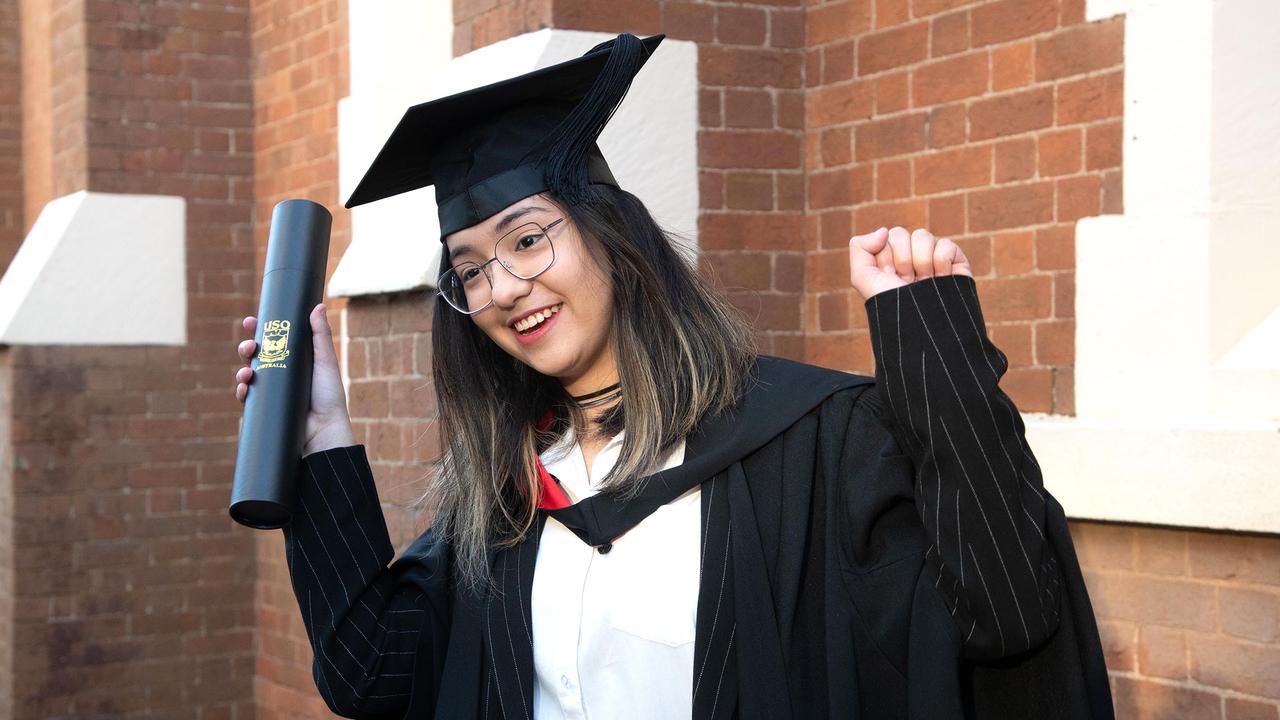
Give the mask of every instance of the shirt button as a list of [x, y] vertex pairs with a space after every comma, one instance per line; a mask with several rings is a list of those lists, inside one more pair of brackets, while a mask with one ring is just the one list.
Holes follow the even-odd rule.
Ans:
[[560, 679], [565, 688], [571, 688], [571, 683], [567, 675], [562, 675]]

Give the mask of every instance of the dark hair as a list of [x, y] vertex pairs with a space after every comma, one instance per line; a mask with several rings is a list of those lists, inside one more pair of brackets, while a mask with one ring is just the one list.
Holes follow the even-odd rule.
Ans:
[[[674, 235], [661, 228], [637, 196], [609, 185], [592, 185], [584, 201], [570, 204], [547, 198], [566, 213], [590, 254], [610, 282], [613, 295], [611, 342], [622, 388], [622, 401], [600, 418], [598, 430], [611, 436], [626, 427], [619, 459], [601, 487], [624, 498], [635, 494], [669, 451], [692, 431], [703, 415], [733, 406], [741, 394], [755, 358], [750, 331], [742, 317], [699, 276], [675, 245]], [[454, 546], [460, 579], [470, 584], [488, 580], [487, 550], [519, 542], [534, 523], [539, 490], [535, 458], [572, 424], [581, 429], [583, 420], [556, 379], [542, 375], [505, 352], [468, 318], [437, 298], [433, 326], [433, 368], [444, 450], [428, 496], [436, 502], [435, 526]], [[541, 433], [535, 425], [548, 410], [555, 411], [556, 423]], [[448, 257], [441, 257], [441, 272], [448, 268]]]

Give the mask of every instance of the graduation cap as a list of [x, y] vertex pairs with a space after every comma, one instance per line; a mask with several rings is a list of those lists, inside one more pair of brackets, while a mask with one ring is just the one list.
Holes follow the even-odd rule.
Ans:
[[591, 182], [618, 185], [596, 142], [638, 72], [665, 36], [660, 34], [642, 40], [626, 32], [596, 46], [579, 57], [498, 82], [411, 107], [405, 114], [346, 203], [349, 208], [434, 184], [442, 237], [476, 224], [523, 198], [546, 190], [569, 202], [581, 198]]

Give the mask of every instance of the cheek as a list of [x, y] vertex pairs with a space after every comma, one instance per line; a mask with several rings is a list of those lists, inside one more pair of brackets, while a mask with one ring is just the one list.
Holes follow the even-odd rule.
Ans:
[[509, 339], [507, 336], [507, 328], [498, 321], [495, 314], [486, 310], [478, 314], [485, 317], [472, 316], [472, 320], [476, 326], [481, 331], [493, 341], [500, 346], [504, 346]]

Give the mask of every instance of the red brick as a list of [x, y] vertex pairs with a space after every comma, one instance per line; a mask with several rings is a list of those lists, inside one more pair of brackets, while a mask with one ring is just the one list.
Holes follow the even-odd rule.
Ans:
[[[630, 0], [624, 3], [604, 5], [583, 0], [557, 0], [551, 7], [551, 27], [588, 31], [617, 32], [621, 28], [639, 35], [655, 34], [661, 31], [661, 17], [660, 4], [655, 0]], [[522, 27], [521, 23], [514, 22], [514, 17], [503, 29], [501, 37], [495, 37], [494, 41], [521, 34], [516, 28]]]
[[701, 166], [707, 168], [795, 168], [800, 166], [802, 159], [800, 139], [794, 133], [777, 131], [747, 132], [734, 132], [703, 130], [699, 136], [699, 161]]
[[988, 327], [989, 337], [993, 344], [1005, 354], [1011, 366], [1029, 366], [1033, 364], [1031, 323], [1002, 323]]
[[[1003, 233], [992, 237], [994, 268], [998, 275], [1003, 276], [1022, 274], [1033, 270], [1034, 234], [1028, 231], [1022, 232]], [[1039, 364], [1050, 364], [1041, 362]]]
[[1134, 544], [1135, 528], [1128, 526], [1089, 522], [1078, 522], [1073, 525], [1072, 533], [1081, 565], [1086, 570], [1132, 570], [1134, 566]]
[[1122, 116], [1124, 110], [1123, 89], [1123, 70], [1059, 83], [1056, 108], [1056, 123], [1060, 125], [1088, 122]]
[[1075, 297], [1074, 284], [1074, 271], [1053, 273], [1054, 285], [1054, 318], [1066, 319], [1075, 317], [1074, 308]]
[[1011, 135], [1047, 127], [1053, 123], [1053, 88], [1043, 87], [974, 102], [969, 108], [970, 140], [978, 140]]
[[699, 219], [699, 246], [706, 250], [751, 249], [776, 251], [781, 250], [799, 251], [803, 248], [802, 222], [800, 216], [794, 214], [772, 213], [739, 213], [711, 214], [703, 213]]
[[1095, 175], [1057, 180], [1057, 221], [1061, 223], [1074, 221], [1084, 217], [1095, 216], [1100, 213], [1101, 193], [1101, 180]]
[[985, 307], [989, 308], [988, 316], [993, 320], [1033, 320], [1049, 317], [1052, 299], [1051, 294], [1051, 281], [1049, 277], [1040, 275], [1032, 275], [1008, 278], [997, 278], [985, 281], [981, 287], [981, 296]]
[[1131, 672], [1136, 670], [1137, 647], [1137, 629], [1134, 624], [1121, 621], [1098, 620], [1098, 628], [1106, 665], [1110, 671]]
[[728, 294], [729, 301], [746, 313], [752, 321], [752, 325], [756, 330], [773, 331], [801, 331], [801, 312], [803, 297], [797, 294], [772, 294], [748, 293], [742, 295]]
[[699, 122], [701, 127], [718, 127], [723, 124], [722, 105], [722, 91], [718, 89], [700, 89], [698, 97]]
[[1106, 124], [1090, 126], [1087, 131], [1085, 143], [1086, 149], [1086, 167], [1090, 170], [1108, 169], [1122, 167], [1122, 153], [1123, 137], [1121, 121]]
[[876, 113], [882, 115], [893, 113], [907, 108], [911, 106], [910, 91], [910, 72], [901, 71], [882, 75], [874, 80]]
[[914, 185], [916, 193], [926, 195], [972, 187], [983, 186], [990, 183], [992, 166], [992, 154], [990, 145], [984, 146], [968, 146], [918, 157], [915, 161]]
[[775, 94], [776, 114], [776, 125], [780, 128], [798, 130], [802, 130], [805, 124], [804, 111], [804, 93], [800, 91], [776, 90]]
[[802, 60], [799, 54], [779, 50], [705, 45], [699, 51], [699, 79], [704, 85], [799, 88], [802, 84]]
[[951, 146], [964, 142], [967, 132], [966, 107], [962, 104], [955, 104], [931, 110], [928, 115], [927, 122], [928, 146], [932, 148], [939, 148]]
[[848, 242], [853, 234], [852, 228], [853, 216], [849, 211], [843, 210], [823, 212], [819, 217], [820, 235], [820, 248], [825, 249], [838, 248], [847, 251]]
[[776, 292], [797, 293], [804, 289], [805, 277], [804, 255], [799, 253], [773, 253], [772, 288]]
[[1257, 642], [1274, 644], [1280, 637], [1280, 591], [1257, 590], [1224, 586], [1219, 589], [1219, 605], [1220, 621], [1223, 632], [1233, 636]]
[[819, 330], [824, 331], [839, 331], [849, 329], [849, 292], [838, 292], [819, 295], [818, 307], [819, 311]]
[[1035, 176], [1036, 170], [1036, 148], [1035, 141], [1030, 138], [1017, 138], [996, 143], [994, 150], [995, 165], [994, 182], [999, 184], [1029, 179]]
[[915, 107], [941, 104], [970, 97], [980, 96], [986, 91], [988, 83], [988, 60], [986, 52], [977, 52], [926, 64], [915, 69], [912, 75], [912, 102]]
[[826, 252], [812, 252], [805, 255], [805, 269], [806, 289], [812, 292], [844, 291], [850, 287], [849, 253], [846, 240], [846, 247]]
[[1040, 81], [1055, 80], [1120, 65], [1123, 61], [1124, 22], [1121, 18], [1075, 27], [1036, 42], [1036, 79]]
[[856, 209], [854, 219], [856, 227], [863, 228], [864, 233], [882, 226], [891, 227], [898, 225], [912, 228], [925, 227], [927, 223], [928, 202], [921, 200], [903, 201], [862, 205]]
[[1280, 587], [1280, 538], [1265, 536], [1235, 535], [1205, 532], [1192, 532], [1188, 534], [1190, 568], [1191, 576], [1239, 581]]
[[849, 83], [841, 85], [816, 89], [806, 95], [806, 121], [810, 127], [823, 127], [870, 118], [874, 99], [870, 90], [870, 86], [864, 83]]
[[1036, 234], [1036, 250], [1037, 266], [1041, 270], [1071, 269], [1075, 267], [1075, 236], [1074, 225], [1061, 225], [1052, 227], [1037, 229]]
[[808, 173], [808, 203], [811, 208], [818, 209], [849, 206], [853, 203], [852, 173], [847, 169], [826, 171], [816, 171]]
[[805, 44], [805, 11], [800, 9], [770, 9], [769, 14], [769, 25], [770, 45], [779, 48], [803, 48]]
[[1057, 320], [1057, 321], [1037, 323], [1035, 327], [1036, 357], [1036, 365], [1072, 365], [1075, 360], [1075, 324], [1073, 320]]
[[805, 207], [805, 176], [801, 173], [778, 173], [774, 175], [776, 187], [776, 209], [787, 211], [803, 211]]
[[945, 236], [962, 235], [966, 230], [966, 208], [965, 197], [962, 193], [948, 196], [930, 198], [928, 208], [928, 221], [927, 226], [936, 234]]
[[1220, 636], [1189, 632], [1187, 636], [1191, 661], [1191, 677], [1204, 685], [1232, 690], [1247, 694], [1269, 698], [1280, 698], [1280, 646], [1244, 642]]
[[765, 11], [758, 8], [749, 7], [717, 6], [716, 34], [717, 42], [725, 44], [758, 46], [764, 43], [767, 33], [767, 17]]
[[805, 10], [807, 33], [806, 42], [811, 46], [854, 37], [870, 29], [871, 14], [869, 0], [849, 0], [845, 2], [828, 3], [818, 7], [811, 7]]
[[1039, 174], [1043, 177], [1072, 174], [1080, 170], [1083, 145], [1080, 130], [1074, 129], [1043, 133], [1039, 139]]
[[713, 171], [700, 171], [699, 176], [699, 208], [704, 209], [720, 209], [724, 207], [724, 173]]
[[768, 290], [771, 284], [771, 258], [769, 253], [731, 251], [702, 253], [700, 260], [705, 272], [716, 280], [718, 286], [762, 290]]
[[971, 231], [982, 231], [1042, 224], [1053, 220], [1053, 183], [1045, 183], [1004, 187], [987, 190], [981, 190], [970, 193], [968, 201], [968, 217]]
[[1061, 0], [1060, 25], [1067, 26], [1083, 23], [1086, 19], [1086, 0]]
[[1001, 91], [1023, 86], [1031, 82], [1034, 72], [1032, 57], [1033, 44], [1030, 40], [994, 48], [991, 55], [991, 85], [993, 91]]
[[853, 40], [825, 45], [818, 51], [821, 59], [822, 74], [820, 79], [822, 84], [829, 84], [847, 81], [854, 76], [855, 68], [855, 62], [854, 58], [855, 44]]
[[1187, 572], [1187, 547], [1186, 532], [1178, 530], [1167, 530], [1155, 528], [1141, 528], [1136, 532], [1137, 546], [1137, 564], [1146, 572], [1175, 576], [1185, 576]]
[[1074, 367], [1057, 367], [1052, 369], [1053, 375], [1053, 397], [1051, 413], [1059, 415], [1075, 416]]
[[1113, 170], [1103, 174], [1102, 187], [1102, 203], [1100, 213], [1105, 214], [1123, 214], [1123, 180], [1121, 171]]
[[1056, 29], [1058, 22], [1058, 4], [1053, 0], [1000, 0], [996, 2], [980, 5], [973, 10], [972, 31], [973, 44], [977, 46], [1000, 43], [1023, 38]]
[[924, 149], [926, 142], [925, 134], [927, 114], [919, 113], [865, 123], [856, 127], [855, 134], [855, 157], [860, 161], [910, 153]]
[[773, 176], [768, 173], [729, 172], [725, 174], [725, 198], [727, 207], [731, 209], [762, 210], [772, 210], [774, 202], [774, 191]]
[[1042, 368], [1013, 368], [1002, 379], [1000, 385], [1021, 412], [1034, 412], [1047, 413], [1052, 410], [1052, 391], [1053, 375], [1050, 370]]
[[769, 92], [765, 90], [727, 88], [724, 92], [724, 113], [726, 126], [737, 128], [770, 128], [774, 126], [774, 113], [773, 100]]
[[869, 75], [918, 62], [926, 58], [928, 54], [928, 45], [929, 23], [922, 22], [861, 36], [858, 41], [857, 56], [857, 72], [859, 76]]
[[964, 6], [973, 4], [971, 0], [911, 0], [912, 10], [912, 16], [917, 18], [936, 14]]
[[874, 19], [876, 28], [892, 27], [907, 22], [910, 18], [908, 3], [901, 0], [875, 0], [875, 6]]
[[941, 16], [934, 19], [931, 24], [931, 56], [939, 57], [960, 52], [969, 48], [970, 44], [970, 20], [968, 11], [963, 11]]
[[848, 164], [852, 159], [852, 146], [853, 142], [852, 131], [847, 127], [840, 127], [822, 131], [821, 136], [821, 151], [823, 165], [828, 167]]
[[1115, 689], [1113, 695], [1116, 717], [1121, 718], [1165, 717], [1183, 720], [1221, 720], [1221, 698], [1217, 695], [1207, 691], [1167, 684], [1145, 681], [1140, 678], [1114, 677], [1113, 681]]
[[851, 188], [852, 201], [856, 204], [870, 201], [874, 199], [874, 165], [870, 163], [856, 164], [852, 169], [850, 182]]
[[1097, 577], [1089, 589], [1097, 616], [1209, 632], [1216, 629], [1214, 586], [1204, 583], [1170, 578], [1121, 574], [1108, 574]]
[[1278, 720], [1280, 713], [1276, 704], [1259, 702], [1240, 698], [1225, 698], [1225, 720]]
[[775, 356], [793, 360], [799, 362], [803, 362], [805, 358], [805, 335], [797, 333], [771, 333], [768, 337], [769, 347], [767, 351]]
[[805, 339], [805, 358], [807, 362], [821, 366], [852, 372], [861, 371], [866, 374], [875, 365], [866, 332], [811, 335]]
[[715, 27], [715, 10], [714, 6], [690, 2], [663, 2], [662, 7], [662, 19], [664, 31], [673, 39], [688, 40], [698, 42], [710, 42], [714, 39]]
[[878, 200], [900, 199], [911, 195], [911, 163], [907, 160], [879, 162], [876, 166], [876, 181], [877, 187], [876, 196]]

